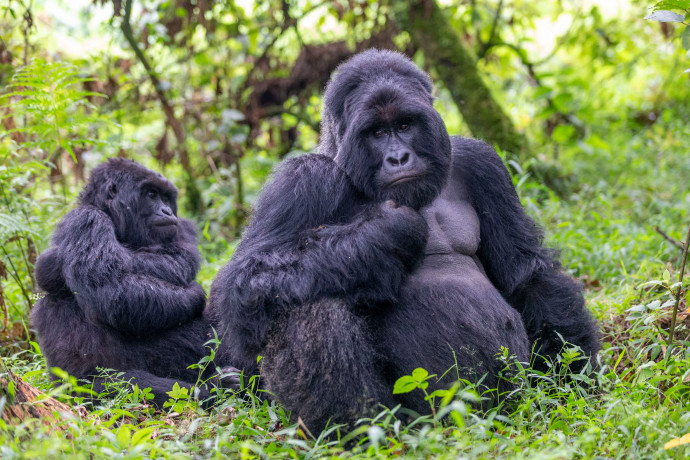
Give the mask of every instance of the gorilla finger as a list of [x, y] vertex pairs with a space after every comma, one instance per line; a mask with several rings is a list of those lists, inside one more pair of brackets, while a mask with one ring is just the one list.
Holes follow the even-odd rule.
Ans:
[[225, 366], [221, 367], [220, 372], [223, 374], [237, 374], [239, 375], [242, 371], [232, 366]]
[[226, 366], [220, 369], [220, 378], [221, 386], [228, 388], [235, 389], [239, 389], [241, 381], [240, 376], [242, 372], [238, 369], [231, 366]]

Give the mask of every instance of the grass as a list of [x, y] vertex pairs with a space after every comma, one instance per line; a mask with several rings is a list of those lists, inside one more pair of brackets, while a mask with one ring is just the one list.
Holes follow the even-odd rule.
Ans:
[[[679, 241], [683, 238], [690, 222], [688, 184], [690, 166], [685, 147], [690, 142], [690, 129], [681, 122], [667, 121], [638, 132], [625, 131], [611, 134], [607, 144], [618, 146], [616, 152], [574, 144], [564, 147], [558, 160], [571, 175], [572, 191], [560, 198], [517, 169], [513, 177], [528, 210], [547, 229], [547, 243], [560, 249], [566, 269], [586, 284], [588, 304], [601, 323], [604, 347], [599, 357], [599, 369], [592, 376], [600, 390], [593, 392], [583, 391], [576, 383], [585, 376], [568, 379], [558, 374], [536, 375], [527, 369], [514, 377], [519, 387], [499, 408], [483, 411], [473, 409], [471, 388], [458, 393], [439, 413], [450, 415], [441, 422], [425, 417], [403, 423], [398, 417], [400, 410], [385, 411], [373, 420], [363, 420], [350, 442], [357, 447], [345, 450], [340, 443], [317, 435], [317, 439], [290, 422], [281, 406], [229, 394], [209, 413], [183, 398], [167, 411], [156, 412], [143, 403], [142, 395], [120, 391], [115, 399], [91, 412], [79, 409], [46, 426], [40, 419], [13, 425], [0, 421], [0, 458], [198, 458], [253, 457], [300, 458], [347, 456], [359, 458], [400, 456], [412, 458], [687, 458], [690, 454], [690, 443], [664, 449], [666, 444], [690, 432], [690, 320], [687, 294], [681, 299], [674, 345], [666, 343], [675, 296], [669, 288], [677, 281], [681, 252], [654, 230], [655, 225]], [[69, 385], [52, 389], [44, 374], [44, 362], [37, 348], [23, 341], [10, 346], [6, 341], [3, 352], [5, 365], [28, 382], [65, 401]], [[209, 261], [201, 275], [206, 287], [226, 257], [207, 253]]]

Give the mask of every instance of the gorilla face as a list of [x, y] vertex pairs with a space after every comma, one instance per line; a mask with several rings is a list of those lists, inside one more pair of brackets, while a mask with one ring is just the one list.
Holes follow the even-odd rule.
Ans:
[[431, 88], [428, 77], [406, 58], [396, 53], [373, 50], [361, 54], [342, 65], [326, 89], [321, 152], [335, 157], [336, 161], [351, 178], [355, 184], [370, 199], [380, 201], [391, 199], [397, 203], [417, 209], [431, 203], [446, 183], [450, 166], [450, 140], [442, 119], [432, 105]]
[[176, 204], [177, 190], [169, 181], [159, 174], [152, 172], [130, 160], [114, 159], [107, 162], [107, 173], [96, 168], [92, 174], [92, 178], [81, 196], [81, 203], [93, 205], [107, 213], [113, 222], [117, 238], [122, 244], [134, 249], [174, 241], [178, 234], [179, 223]]
[[176, 214], [175, 206], [176, 202], [175, 197], [176, 191], [170, 190], [163, 184], [147, 182], [141, 188], [140, 196], [138, 202], [142, 205], [138, 215], [142, 221], [142, 225], [148, 231], [149, 239], [153, 241], [160, 241], [162, 242], [172, 240], [177, 235], [178, 221]]

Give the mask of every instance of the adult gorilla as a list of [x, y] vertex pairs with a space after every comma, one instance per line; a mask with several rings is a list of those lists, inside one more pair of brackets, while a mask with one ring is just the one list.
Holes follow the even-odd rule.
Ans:
[[[107, 377], [96, 378], [98, 367], [124, 372], [122, 378], [142, 388], [150, 387], [154, 395], [153, 403], [161, 407], [174, 383], [191, 389], [199, 377], [199, 370], [186, 368], [198, 362], [208, 351], [204, 345], [210, 335], [210, 325], [202, 316], [206, 295], [195, 279], [200, 263], [194, 224], [176, 216], [177, 189], [162, 176], [130, 160], [117, 158], [110, 160], [94, 169], [89, 182], [81, 194], [78, 207], [66, 215], [57, 228], [53, 237], [53, 247], [39, 257], [35, 271], [38, 285], [48, 293], [34, 307], [31, 318], [49, 367], [58, 367], [79, 378], [94, 379], [94, 391], [100, 392]], [[221, 382], [215, 374], [216, 370], [212, 364], [203, 377], [227, 385], [236, 385], [236, 377], [225, 377]], [[200, 388], [200, 399], [207, 399], [210, 395], [209, 387]]]
[[376, 402], [390, 406], [400, 403], [419, 412], [428, 412], [428, 403], [418, 391], [393, 399], [392, 390], [394, 380], [420, 366], [440, 376], [453, 367], [443, 381], [433, 381], [429, 391], [449, 384], [457, 377], [478, 381], [495, 388], [504, 364], [495, 356], [504, 346], [521, 361], [528, 361], [531, 343], [546, 357], [553, 357], [562, 347], [558, 334], [590, 355], [598, 349], [594, 323], [584, 308], [580, 287], [562, 272], [550, 252], [542, 248], [540, 230], [525, 214], [501, 160], [491, 148], [476, 140], [449, 137], [441, 118], [432, 105], [431, 80], [410, 61], [397, 53], [372, 50], [358, 55], [339, 67], [326, 89], [319, 153], [285, 161], [258, 201], [253, 218], [231, 262], [222, 269], [212, 286], [208, 310], [229, 328], [226, 346], [245, 368], [252, 369], [257, 355], [264, 355], [262, 371], [267, 388], [312, 429], [322, 429], [329, 418], [336, 422], [349, 422], [369, 412]]

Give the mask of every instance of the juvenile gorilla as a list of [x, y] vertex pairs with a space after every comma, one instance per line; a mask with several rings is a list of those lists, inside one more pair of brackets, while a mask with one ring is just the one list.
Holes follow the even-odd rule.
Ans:
[[447, 377], [432, 383], [428, 391], [443, 387], [460, 377], [501, 388], [498, 375], [504, 365], [496, 356], [504, 346], [521, 361], [528, 361], [532, 344], [545, 357], [554, 357], [563, 346], [558, 334], [590, 355], [598, 349], [595, 324], [584, 308], [580, 287], [562, 271], [550, 252], [542, 247], [540, 230], [525, 214], [501, 160], [492, 149], [480, 141], [450, 137], [432, 103], [432, 81], [408, 59], [396, 53], [373, 50], [358, 55], [341, 66], [326, 88], [319, 153], [286, 161], [265, 188], [255, 208], [254, 216], [231, 262], [222, 269], [211, 288], [209, 313], [228, 329], [226, 347], [246, 370], [255, 371], [256, 355], [263, 355], [262, 375], [267, 388], [313, 431], [323, 428], [328, 420], [348, 423], [368, 413], [377, 402], [391, 407], [397, 403], [422, 413], [430, 410], [420, 391], [393, 397], [393, 382], [418, 367]]
[[[153, 403], [161, 408], [174, 382], [191, 389], [199, 376], [198, 369], [186, 369], [209, 352], [203, 344], [210, 338], [210, 325], [202, 316], [205, 304], [205, 293], [195, 279], [200, 263], [194, 224], [176, 216], [177, 189], [162, 176], [130, 160], [112, 159], [96, 168], [80, 197], [78, 207], [66, 215], [57, 228], [53, 237], [53, 247], [38, 257], [35, 273], [38, 284], [47, 293], [34, 307], [31, 318], [49, 367], [58, 367], [79, 378], [94, 380], [94, 391], [101, 392], [106, 377], [96, 378], [98, 366], [124, 372], [123, 379], [144, 388], [151, 387], [154, 396]], [[236, 385], [236, 377], [224, 377], [223, 381], [214, 376], [216, 384]], [[207, 399], [210, 395], [208, 387], [200, 388], [200, 399]], [[211, 364], [204, 378], [212, 377], [216, 368]]]

